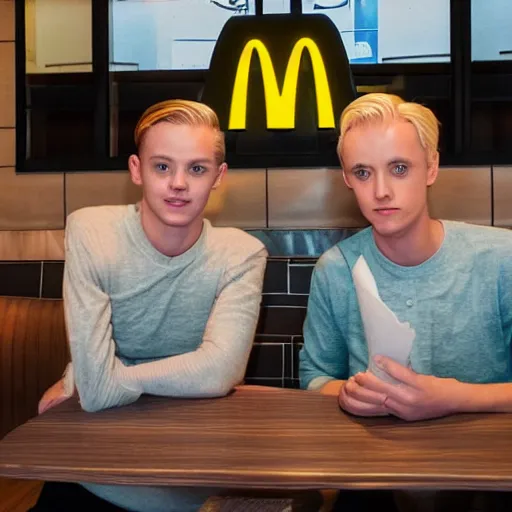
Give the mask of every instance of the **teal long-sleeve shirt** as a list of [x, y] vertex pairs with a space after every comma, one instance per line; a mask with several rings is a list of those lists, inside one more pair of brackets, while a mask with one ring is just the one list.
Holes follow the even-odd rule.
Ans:
[[385, 257], [376, 246], [371, 227], [335, 245], [320, 258], [314, 270], [306, 320], [304, 326], [304, 345], [300, 353], [300, 379], [302, 388], [318, 389], [330, 380], [347, 378], [368, 368], [368, 352], [361, 317], [351, 273], [352, 268], [360, 255], [364, 256], [374, 276], [381, 298], [402, 322], [408, 321], [416, 332], [411, 355], [411, 365], [415, 372], [442, 377], [451, 377], [468, 383], [491, 383], [512, 381], [511, 356], [512, 320], [512, 232], [502, 229], [478, 226], [450, 221], [443, 221], [445, 236], [440, 249], [430, 258], [420, 265], [409, 267], [397, 265]]

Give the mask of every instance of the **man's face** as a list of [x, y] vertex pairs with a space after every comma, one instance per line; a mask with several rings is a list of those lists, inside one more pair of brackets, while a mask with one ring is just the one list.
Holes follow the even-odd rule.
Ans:
[[392, 236], [404, 234], [424, 216], [428, 217], [427, 200], [427, 187], [435, 182], [438, 171], [437, 156], [434, 162], [428, 164], [426, 151], [422, 147], [416, 130], [412, 124], [404, 120], [362, 124], [349, 130], [344, 137], [340, 155], [346, 184], [353, 189], [360, 208], [363, 214], [372, 225], [376, 233], [381, 236]]
[[204, 209], [212, 189], [218, 186], [227, 168], [225, 164], [219, 166], [216, 160], [216, 144], [218, 133], [209, 127], [203, 126], [174, 125], [167, 122], [161, 122], [148, 129], [144, 136], [138, 155], [130, 156], [129, 164], [132, 181], [143, 188], [143, 207], [155, 222], [162, 226], [173, 227], [189, 227], [197, 223], [202, 223]]

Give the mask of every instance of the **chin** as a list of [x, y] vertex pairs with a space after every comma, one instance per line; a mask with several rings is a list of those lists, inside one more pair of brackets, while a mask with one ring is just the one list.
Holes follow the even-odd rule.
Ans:
[[400, 237], [404, 235], [409, 232], [413, 225], [412, 221], [408, 223], [403, 221], [401, 222], [385, 223], [381, 223], [377, 222], [374, 224], [372, 224], [374, 231], [379, 235], [383, 237]]
[[160, 222], [164, 225], [168, 227], [172, 227], [181, 228], [189, 226], [194, 220], [189, 215], [177, 214], [169, 214], [167, 211], [167, 214], [161, 215], [158, 216]]

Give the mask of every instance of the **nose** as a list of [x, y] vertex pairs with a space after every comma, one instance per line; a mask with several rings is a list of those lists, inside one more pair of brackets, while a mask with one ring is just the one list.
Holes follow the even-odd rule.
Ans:
[[171, 178], [170, 185], [171, 189], [176, 190], [186, 190], [188, 186], [186, 173], [183, 169], [178, 169], [173, 173]]
[[380, 200], [388, 199], [391, 197], [392, 193], [390, 185], [386, 176], [384, 173], [376, 173], [376, 177], [374, 181], [374, 189], [375, 199]]

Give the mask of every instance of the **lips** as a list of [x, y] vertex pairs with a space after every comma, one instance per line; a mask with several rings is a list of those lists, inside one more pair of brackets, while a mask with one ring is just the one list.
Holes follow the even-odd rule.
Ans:
[[387, 215], [391, 215], [399, 211], [399, 209], [397, 208], [379, 208], [373, 210], [380, 215], [387, 216]]
[[179, 198], [169, 198], [164, 200], [169, 206], [176, 207], [184, 207], [191, 201], [183, 199]]

